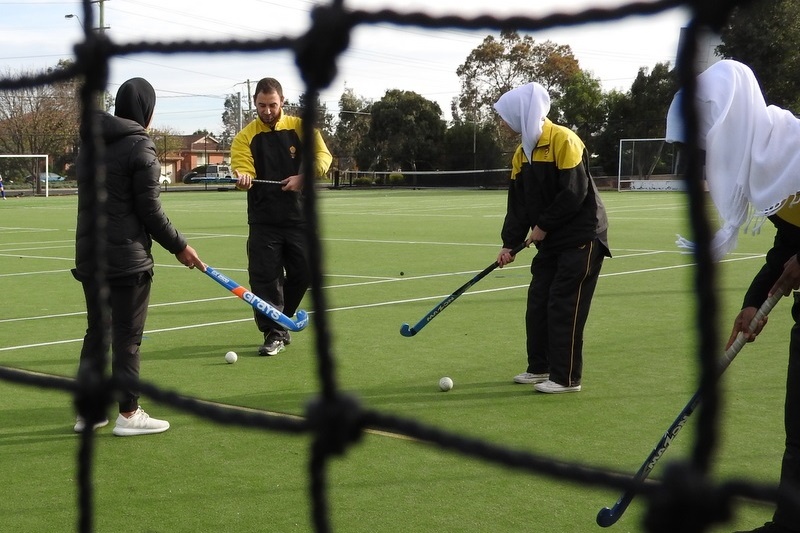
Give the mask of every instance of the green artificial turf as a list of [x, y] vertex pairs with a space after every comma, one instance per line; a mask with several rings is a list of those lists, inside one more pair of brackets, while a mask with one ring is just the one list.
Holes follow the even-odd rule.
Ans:
[[[255, 356], [261, 337], [253, 323], [251, 308], [200, 272], [188, 270], [161, 248], [153, 247], [157, 265], [142, 354], [141, 379], [165, 389], [215, 403], [282, 415], [301, 416], [320, 391], [318, 356], [319, 324], [326, 323], [336, 388], [358, 400], [364, 408], [512, 450], [633, 475], [697, 388], [697, 303], [692, 258], [674, 247], [676, 233], [689, 236], [685, 197], [679, 193], [602, 193], [609, 213], [612, 259], [605, 261], [585, 333], [583, 390], [580, 394], [545, 395], [510, 380], [525, 369], [524, 311], [532, 250], [521, 251], [516, 262], [485, 277], [411, 339], [399, 335], [401, 323], [415, 324], [444, 298], [496, 259], [505, 205], [504, 191], [424, 190], [320, 190], [318, 196], [325, 317], [314, 313], [315, 299], [309, 293], [302, 307], [312, 312], [309, 328], [293, 335], [291, 346], [274, 358]], [[143, 396], [143, 408], [173, 425], [165, 434], [132, 438], [113, 438], [110, 425], [96, 433], [94, 463], [95, 530], [125, 532], [313, 531], [309, 477], [312, 436], [218, 424]], [[327, 501], [334, 532], [505, 532], [576, 533], [602, 530], [594, 523], [598, 510], [617, 501], [619, 490], [578, 484], [464, 455], [390, 431], [369, 431], [326, 469]], [[74, 376], [85, 323], [83, 293], [72, 275], [76, 196], [14, 198], [0, 204], [0, 365], [58, 376]], [[77, 527], [77, 456], [80, 438], [71, 431], [75, 415], [70, 394], [0, 381], [0, 529], [4, 531], [75, 531]], [[777, 306], [758, 342], [746, 346], [725, 376], [719, 439], [712, 467], [715, 480], [747, 479], [773, 485], [777, 480], [783, 440], [783, 398], [790, 315], [786, 300]], [[247, 287], [245, 195], [230, 191], [163, 193], [165, 211], [207, 263]], [[771, 244], [773, 231], [767, 226], [759, 236], [741, 236], [739, 248], [717, 270], [720, 354], [745, 290]], [[670, 463], [691, 458], [697, 430], [696, 412], [650, 476], [658, 480]], [[718, 533], [754, 527], [771, 517], [770, 506], [736, 500], [734, 520], [711, 530]], [[638, 497], [611, 532], [641, 532], [647, 500]], [[441, 376], [451, 376], [455, 389], [444, 394], [437, 387]], [[225, 364], [224, 354], [231, 349], [240, 354], [237, 364]]]

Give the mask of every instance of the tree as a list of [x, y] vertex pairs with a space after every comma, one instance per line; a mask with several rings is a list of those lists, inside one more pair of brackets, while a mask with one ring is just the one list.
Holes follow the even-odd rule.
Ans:
[[333, 153], [338, 160], [338, 169], [343, 170], [352, 169], [356, 164], [356, 156], [360, 145], [367, 136], [370, 128], [370, 118], [371, 102], [359, 96], [350, 88], [346, 88], [340, 97], [339, 104], [340, 109], [339, 118], [334, 134], [336, 149]]
[[373, 159], [368, 161], [359, 160], [359, 167], [380, 170], [408, 169], [415, 170], [424, 165], [426, 171], [437, 168], [440, 161], [445, 130], [445, 125], [439, 105], [414, 92], [394, 89], [387, 91], [382, 99], [372, 105], [371, 119], [367, 142], [372, 143], [369, 151], [361, 152], [360, 155], [372, 153]]
[[558, 45], [550, 40], [537, 44], [531, 36], [522, 37], [515, 31], [503, 30], [498, 41], [494, 36], [487, 36], [481, 44], [471, 52], [464, 63], [457, 68], [456, 73], [461, 80], [462, 85], [457, 106], [468, 116], [479, 119], [490, 116], [492, 104], [504, 93], [513, 88], [534, 81], [541, 83], [549, 92], [554, 101], [560, 99], [566, 86], [573, 77], [581, 71], [569, 45]]
[[237, 132], [255, 118], [256, 114], [252, 107], [245, 109], [241, 104], [239, 94], [230, 94], [226, 96], [223, 107], [222, 119], [223, 129], [220, 135], [220, 141], [225, 145], [229, 146]]
[[604, 97], [600, 80], [594, 77], [590, 72], [581, 70], [573, 76], [565, 85], [561, 98], [552, 105], [549, 115], [554, 122], [571, 128], [576, 131], [585, 142], [598, 133], [605, 121], [605, 111], [602, 104]]
[[[625, 138], [659, 138], [665, 135], [665, 118], [670, 104], [677, 89], [676, 73], [670, 69], [669, 62], [655, 64], [652, 71], [645, 67], [640, 68], [636, 78], [627, 93], [613, 92], [606, 96], [607, 121], [605, 129], [599, 136], [596, 148], [600, 156], [598, 164], [603, 167], [606, 172], [615, 173], [618, 165], [619, 149], [619, 140]], [[646, 177], [652, 172], [648, 165], [657, 159], [659, 148], [656, 144], [649, 152], [640, 149], [639, 174]]]
[[721, 31], [722, 44], [718, 46], [716, 52], [726, 58], [734, 59], [746, 64], [753, 69], [762, 87], [767, 103], [794, 110], [800, 109], [800, 0], [771, 0], [756, 2], [746, 2], [734, 9]]
[[492, 123], [485, 123], [481, 124], [460, 122], [452, 125], [447, 129], [444, 139], [444, 156], [442, 161], [444, 170], [460, 170], [483, 169], [504, 168], [509, 165], [510, 154], [504, 153], [497, 140], [496, 129]]
[[[27, 87], [11, 90], [0, 90], [0, 152], [10, 154], [48, 154], [52, 160], [53, 171], [63, 173], [65, 167], [73, 161], [79, 145], [78, 129], [80, 116], [77, 79], [53, 85]], [[37, 168], [38, 162], [30, 159], [4, 159], [1, 171], [7, 177], [22, 177], [44, 171], [44, 168]], [[9, 69], [2, 76], [9, 79], [16, 77]], [[34, 72], [21, 72], [18, 76], [35, 76]], [[60, 62], [58, 68], [66, 66], [66, 62]], [[35, 179], [37, 188], [40, 183]]]
[[158, 129], [151, 129], [149, 133], [155, 145], [158, 158], [162, 166], [162, 170], [167, 167], [167, 155], [178, 153], [182, 150], [183, 146], [182, 135], [175, 130], [169, 127]]

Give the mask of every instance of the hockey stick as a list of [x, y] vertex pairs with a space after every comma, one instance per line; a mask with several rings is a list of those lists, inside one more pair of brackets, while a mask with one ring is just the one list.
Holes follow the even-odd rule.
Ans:
[[[411, 337], [415, 335], [441, 312], [462, 294], [472, 286], [498, 267], [499, 263], [495, 261], [454, 292], [439, 303], [423, 318], [411, 328], [408, 323], [403, 323], [400, 330], [401, 335], [407, 337]], [[523, 249], [527, 247], [527, 243], [524, 241], [510, 252], [513, 257]]]
[[[698, 390], [683, 409], [634, 476], [634, 481], [644, 481], [663, 455], [673, 440], [692, 414], [701, 401], [700, 389]], [[627, 490], [611, 508], [606, 507], [600, 510], [596, 519], [597, 524], [602, 527], [608, 527], [616, 523], [625, 511], [635, 495], [635, 490]], [[718, 372], [720, 376], [728, 367], [746, 343], [747, 335], [741, 331], [720, 360]], [[782, 291], [778, 292], [768, 298], [761, 306], [748, 326], [748, 332], [754, 332], [760, 320], [767, 316], [783, 295]]]
[[297, 319], [293, 320], [284, 314], [269, 303], [254, 294], [234, 281], [215, 270], [211, 266], [206, 266], [205, 273], [224, 287], [249, 304], [255, 309], [270, 319], [291, 331], [301, 331], [308, 325], [308, 313], [303, 310], [298, 310], [296, 314]]
[[[265, 184], [278, 185], [282, 185], [283, 183], [282, 181], [272, 180], [262, 180], [254, 179], [250, 182], [257, 184]], [[237, 183], [238, 180], [234, 178], [223, 178], [225, 179], [216, 180], [220, 183]]]

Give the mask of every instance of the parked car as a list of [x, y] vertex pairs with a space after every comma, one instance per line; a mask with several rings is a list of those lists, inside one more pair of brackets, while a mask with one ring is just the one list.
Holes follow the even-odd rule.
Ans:
[[171, 184], [171, 172], [164, 173], [162, 169], [162, 172], [159, 178], [159, 183], [164, 186]]
[[232, 179], [232, 174], [229, 166], [223, 165], [210, 164], [196, 167], [184, 175], [182, 180], [184, 184], [199, 183], [230, 183]]
[[[51, 182], [56, 182], [65, 181], [65, 177], [54, 173], [49, 173], [41, 172], [39, 175], [39, 179], [40, 183], [44, 183], [46, 179], [46, 181]], [[25, 178], [26, 183], [34, 183], [34, 175], [30, 175]]]

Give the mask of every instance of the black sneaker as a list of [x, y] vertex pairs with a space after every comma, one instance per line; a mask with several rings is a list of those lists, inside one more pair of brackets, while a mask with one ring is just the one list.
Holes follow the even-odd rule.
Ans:
[[276, 338], [269, 338], [265, 340], [265, 343], [258, 348], [258, 356], [273, 356], [284, 350], [285, 346], [284, 341], [280, 339]]
[[796, 533], [796, 531], [788, 529], [772, 522], [768, 522], [764, 524], [764, 525], [752, 530], [746, 531], [739, 531], [733, 533]]

